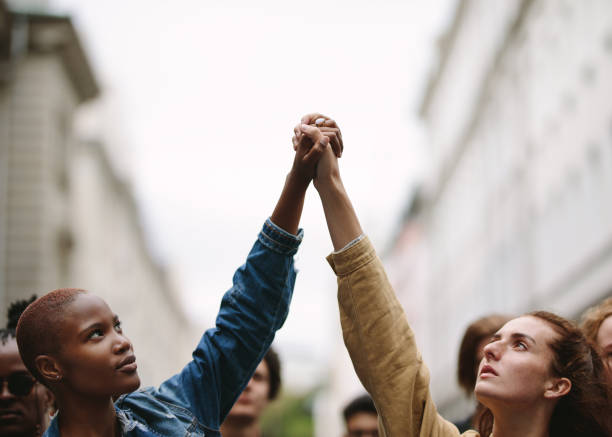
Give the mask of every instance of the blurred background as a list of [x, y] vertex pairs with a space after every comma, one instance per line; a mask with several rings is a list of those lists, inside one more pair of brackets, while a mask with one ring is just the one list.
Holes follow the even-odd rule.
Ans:
[[[212, 326], [221, 297], [275, 204], [292, 161], [291, 130], [303, 114], [317, 110], [338, 120], [347, 147], [339, 165], [363, 226], [380, 253], [432, 373], [432, 392], [439, 409], [449, 420], [465, 416], [473, 402], [462, 395], [455, 379], [459, 342], [468, 323], [491, 311], [516, 314], [538, 308], [551, 310], [571, 318], [612, 293], [612, 3], [606, 0], [435, 0], [426, 2], [345, 0], [300, 2], [269, 0], [255, 3], [244, 1], [0, 0], [0, 323], [4, 323], [8, 302], [65, 286], [84, 287], [103, 296], [122, 319], [136, 350], [144, 385], [158, 384], [183, 366], [204, 328]], [[306, 237], [295, 261], [300, 271], [290, 314], [274, 343], [283, 361], [284, 395], [271, 408], [265, 422], [271, 436], [338, 436], [342, 434], [341, 408], [362, 390], [342, 343], [335, 299], [335, 278], [323, 257], [332, 250], [317, 194], [309, 191], [302, 222]]]

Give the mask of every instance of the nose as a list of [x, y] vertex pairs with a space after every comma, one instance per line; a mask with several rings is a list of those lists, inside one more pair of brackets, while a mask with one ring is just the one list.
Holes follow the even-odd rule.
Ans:
[[113, 345], [113, 349], [112, 349], [114, 354], [121, 354], [131, 349], [131, 342], [124, 335], [117, 333], [117, 338]]
[[8, 388], [8, 382], [5, 380], [0, 379], [0, 400], [5, 400], [12, 399], [16, 396], [10, 392]]
[[495, 341], [488, 343], [483, 349], [484, 357], [488, 360], [498, 360], [499, 358], [500, 351], [499, 340], [495, 340]]

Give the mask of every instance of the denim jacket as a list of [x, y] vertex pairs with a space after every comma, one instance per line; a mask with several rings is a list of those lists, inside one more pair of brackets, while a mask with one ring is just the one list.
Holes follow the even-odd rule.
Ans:
[[[124, 437], [160, 436], [176, 437], [185, 436], [220, 436], [219, 428], [225, 417], [246, 385], [271, 344], [275, 334], [285, 321], [295, 282], [296, 273], [293, 264], [293, 257], [302, 239], [302, 230], [295, 236], [284, 231], [268, 219], [265, 224], [248, 256], [245, 264], [237, 269], [234, 275], [232, 288], [224, 295], [216, 321], [216, 327], [206, 331], [193, 353], [193, 359], [180, 372], [164, 382], [157, 388], [149, 387], [120, 397], [114, 404]], [[56, 416], [43, 436], [48, 437], [60, 437]]]

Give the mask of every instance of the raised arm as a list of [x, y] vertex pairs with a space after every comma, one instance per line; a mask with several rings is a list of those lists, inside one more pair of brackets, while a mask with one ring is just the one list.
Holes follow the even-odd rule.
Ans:
[[[341, 322], [344, 340], [357, 374], [374, 401], [378, 411], [381, 431], [386, 437], [447, 436], [459, 436], [457, 429], [438, 415], [429, 392], [429, 374], [417, 349], [414, 337], [403, 310], [388, 280], [382, 264], [368, 238], [363, 235], [358, 219], [341, 180], [336, 156], [328, 150], [319, 162], [314, 183], [320, 195], [334, 249], [328, 260], [338, 278], [338, 296]], [[317, 136], [316, 127], [301, 127], [303, 134], [313, 138]]]
[[248, 256], [245, 264], [236, 270], [233, 279], [233, 287], [223, 296], [215, 327], [205, 332], [193, 354], [193, 358], [180, 373], [166, 381], [152, 394], [160, 399], [191, 411], [202, 425], [217, 430], [273, 341], [276, 330], [280, 328], [286, 319], [295, 281], [293, 258], [302, 239], [302, 232], [298, 227], [306, 190], [314, 174], [317, 161], [330, 143], [327, 137], [314, 142], [306, 141], [297, 149], [292, 168], [286, 178], [282, 193], [271, 217], [265, 224]]

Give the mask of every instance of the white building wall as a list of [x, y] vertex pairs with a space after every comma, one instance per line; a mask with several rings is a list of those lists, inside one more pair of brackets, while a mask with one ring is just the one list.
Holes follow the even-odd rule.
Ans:
[[[449, 418], [461, 417], [465, 407], [456, 382], [456, 360], [459, 342], [466, 325], [481, 315], [492, 312], [519, 313], [538, 308], [553, 310], [571, 318], [612, 291], [612, 141], [612, 3], [606, 0], [564, 1], [556, 0], [510, 1], [470, 0], [460, 2], [452, 36], [444, 53], [441, 71], [429, 92], [423, 113], [428, 126], [435, 162], [430, 184], [435, 190], [422, 214], [429, 255], [429, 282], [422, 316], [413, 321], [416, 332], [423, 332], [423, 355], [431, 370], [434, 399]], [[399, 286], [400, 297], [415, 293]]]
[[3, 90], [2, 110], [7, 128], [7, 133], [1, 146], [6, 160], [3, 191], [4, 243], [1, 248], [3, 252], [3, 304], [35, 292], [62, 281], [58, 248], [59, 241], [58, 234], [65, 221], [64, 211], [68, 198], [60, 180], [60, 169], [62, 165], [56, 153], [57, 147], [67, 141], [63, 121], [69, 120], [77, 102], [59, 59], [49, 55], [40, 55], [21, 59], [15, 67], [14, 81]]
[[70, 257], [72, 286], [83, 287], [103, 297], [122, 320], [125, 332], [132, 342], [140, 365], [139, 372], [144, 385], [156, 385], [181, 369], [191, 358], [191, 353], [202, 333], [194, 330], [179, 307], [173, 288], [161, 269], [149, 256], [138, 218], [138, 212], [127, 186], [115, 176], [101, 145], [94, 143], [79, 143], [72, 153], [72, 175], [73, 195], [70, 210], [71, 227], [75, 243]]

